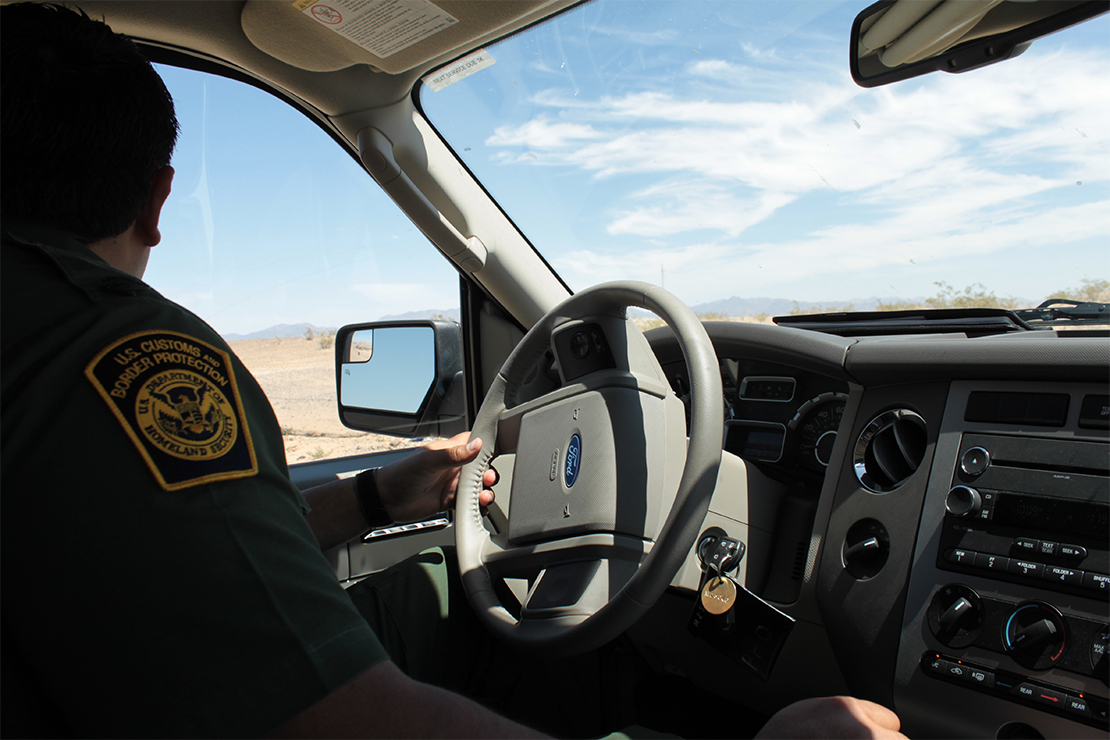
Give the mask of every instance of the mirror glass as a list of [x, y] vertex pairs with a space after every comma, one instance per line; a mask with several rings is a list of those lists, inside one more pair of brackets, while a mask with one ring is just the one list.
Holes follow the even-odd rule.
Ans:
[[406, 326], [378, 328], [354, 332], [345, 348], [345, 360], [341, 366], [340, 389], [340, 404], [346, 406], [410, 414], [416, 414], [435, 379], [435, 331], [429, 326]]

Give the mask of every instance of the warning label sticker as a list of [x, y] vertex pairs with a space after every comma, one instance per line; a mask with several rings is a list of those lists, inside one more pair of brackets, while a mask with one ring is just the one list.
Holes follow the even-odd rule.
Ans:
[[296, 0], [294, 7], [380, 58], [386, 58], [446, 28], [458, 23], [457, 19], [444, 12], [428, 0]]

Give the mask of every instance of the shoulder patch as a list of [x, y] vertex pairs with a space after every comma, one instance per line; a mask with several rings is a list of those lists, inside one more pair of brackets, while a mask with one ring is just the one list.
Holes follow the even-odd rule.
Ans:
[[229, 354], [191, 336], [171, 331], [150, 331], [130, 335], [107, 346], [86, 367], [85, 374], [108, 405], [164, 490], [178, 490], [211, 482], [247, 477], [257, 474], [257, 461], [243, 410]]

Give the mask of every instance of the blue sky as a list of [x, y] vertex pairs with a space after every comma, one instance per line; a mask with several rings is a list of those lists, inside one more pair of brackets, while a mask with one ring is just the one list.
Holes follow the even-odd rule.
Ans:
[[[490, 49], [498, 64], [441, 93], [424, 93], [425, 107], [476, 172], [574, 288], [621, 276], [660, 282], [691, 303], [732, 296], [770, 296], [834, 303], [864, 296], [932, 296], [937, 280], [961, 287], [978, 281], [999, 295], [1037, 300], [1083, 279], [1110, 278], [1110, 24], [1107, 17], [1037, 42], [1020, 58], [962, 75], [935, 74], [876, 90], [859, 89], [849, 78], [845, 56], [854, 7], [834, 3], [770, 4], [740, 2], [653, 4], [659, 17], [629, 28], [625, 23], [638, 5], [618, 2], [591, 6], [592, 34], [580, 33], [581, 19], [545, 31], [543, 40], [509, 41]], [[763, 20], [769, 25], [752, 33], [744, 23]], [[459, 105], [475, 113], [466, 117], [449, 115]], [[752, 18], [768, 8], [779, 17]], [[596, 85], [599, 68], [609, 86]]]
[[[996, 294], [1039, 301], [1053, 291], [1110, 276], [1110, 24], [1106, 17], [1037, 42], [1022, 57], [963, 75], [938, 74], [867, 91], [850, 82], [845, 56], [855, 4], [723, 2], [636, 3], [596, 1], [490, 50], [498, 63], [438, 93], [424, 92], [421, 102], [443, 134], [573, 289], [620, 277], [661, 283], [691, 305], [724, 298], [765, 296], [834, 304], [862, 297], [921, 297], [934, 294], [937, 280], [959, 288], [977, 282]], [[457, 307], [457, 275], [346, 153], [316, 127], [275, 99], [242, 85], [160, 67], [177, 102], [184, 134], [174, 161], [178, 177], [163, 222], [164, 241], [152, 257], [147, 282], [201, 314], [221, 332], [247, 333], [281, 322], [336, 326], [402, 312]]]

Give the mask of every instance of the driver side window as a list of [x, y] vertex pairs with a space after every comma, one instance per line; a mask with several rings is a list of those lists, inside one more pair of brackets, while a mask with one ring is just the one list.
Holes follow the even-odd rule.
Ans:
[[177, 174], [160, 223], [163, 240], [152, 252], [145, 279], [155, 289], [199, 315], [224, 337], [261, 384], [279, 417], [289, 465], [411, 446], [417, 441], [360, 432], [344, 427], [338, 419], [335, 384], [335, 331], [344, 324], [398, 318], [459, 319], [458, 275], [343, 148], [315, 123], [284, 101], [243, 83], [187, 69], [157, 65], [175, 101], [181, 132], [172, 164]]

